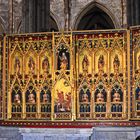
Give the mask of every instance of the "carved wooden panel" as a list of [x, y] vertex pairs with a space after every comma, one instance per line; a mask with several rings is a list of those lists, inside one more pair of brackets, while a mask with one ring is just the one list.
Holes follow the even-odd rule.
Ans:
[[127, 41], [126, 37], [127, 33], [125, 30], [123, 31], [110, 32], [106, 33], [102, 32], [98, 33], [99, 32], [89, 33], [82, 33], [76, 36], [76, 40], [77, 50], [76, 54], [77, 76], [77, 119], [81, 119], [88, 120], [86, 119], [99, 120], [108, 120], [113, 119], [111, 120], [128, 119], [127, 109], [128, 102], [127, 97], [129, 93], [127, 87], [128, 83], [126, 82], [128, 78], [126, 77], [127, 73]]
[[3, 50], [2, 56], [3, 60], [2, 67], [2, 79], [3, 83], [1, 95], [3, 108], [2, 111], [4, 119], [13, 120], [37, 120], [62, 121], [85, 120], [89, 121], [108, 120], [128, 120], [129, 116], [129, 99], [130, 95], [129, 90], [129, 82], [130, 78], [129, 71], [130, 71], [129, 64], [130, 59], [128, 54], [129, 42], [128, 36], [130, 36], [128, 30], [108, 30], [110, 31], [68, 32], [45, 33], [18, 35], [10, 35], [4, 37]]

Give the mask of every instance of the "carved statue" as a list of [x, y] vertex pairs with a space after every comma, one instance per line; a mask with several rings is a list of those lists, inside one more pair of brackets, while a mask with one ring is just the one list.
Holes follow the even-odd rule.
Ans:
[[21, 103], [20, 99], [20, 95], [19, 94], [15, 94], [14, 99], [14, 103], [16, 104], [20, 104]]
[[35, 63], [32, 57], [29, 58], [28, 66], [31, 73], [34, 73], [35, 67]]
[[63, 91], [58, 91], [57, 89], [58, 102], [60, 103], [64, 103], [64, 95]]
[[47, 57], [45, 57], [42, 63], [42, 68], [46, 74], [49, 70], [49, 61]]
[[14, 69], [16, 74], [20, 74], [20, 61], [18, 57], [15, 58], [15, 62]]
[[71, 92], [69, 92], [66, 94], [66, 98], [65, 105], [66, 111], [70, 111], [71, 109]]
[[35, 103], [35, 95], [32, 93], [31, 92], [28, 96], [28, 103], [33, 103], [31, 104]]
[[117, 92], [115, 92], [113, 96], [113, 102], [120, 102], [121, 98], [120, 100], [120, 94]]
[[104, 56], [102, 55], [100, 55], [98, 62], [98, 66], [99, 72], [104, 72], [104, 70], [103, 69], [105, 64], [104, 60]]
[[57, 111], [64, 112], [65, 110], [64, 105], [64, 100], [65, 102], [64, 98], [64, 94], [63, 91], [58, 91], [57, 89], [57, 97], [58, 95], [57, 104]]
[[60, 66], [61, 70], [66, 70], [68, 65], [68, 60], [65, 53], [63, 51], [61, 58], [59, 55], [60, 61]]
[[116, 73], [119, 71], [120, 61], [117, 54], [116, 54], [113, 62], [114, 70], [115, 74]]
[[44, 93], [43, 96], [43, 103], [48, 103], [49, 101], [49, 95], [46, 93]]
[[82, 63], [82, 67], [84, 72], [88, 72], [89, 61], [87, 55], [84, 55], [84, 57]]
[[140, 90], [138, 93], [138, 100], [140, 100]]
[[96, 102], [104, 102], [104, 97], [103, 93], [99, 92], [96, 97]]
[[86, 103], [87, 101], [88, 103], [88, 96], [85, 92], [82, 96], [82, 97], [81, 101]]

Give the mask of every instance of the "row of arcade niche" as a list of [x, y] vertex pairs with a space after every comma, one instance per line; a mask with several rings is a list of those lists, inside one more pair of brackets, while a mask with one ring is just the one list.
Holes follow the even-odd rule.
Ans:
[[127, 96], [128, 98], [127, 79], [127, 67], [126, 63], [127, 57], [127, 44], [125, 38], [126, 32], [125, 31], [118, 33], [112, 33], [94, 34], [92, 33], [87, 35], [83, 34], [77, 35], [73, 35], [69, 33], [62, 34], [57, 32], [53, 37], [48, 35], [32, 36], [8, 37], [9, 46], [8, 55], [8, 99], [6, 103], [8, 106], [7, 111], [8, 109], [7, 118], [10, 119], [16, 119], [21, 120], [26, 119], [33, 120], [37, 119], [52, 120], [75, 120], [73, 119], [82, 120], [126, 120], [128, 116], [128, 103]]
[[128, 115], [127, 109], [128, 105], [127, 96], [128, 98], [127, 79], [126, 75], [127, 67], [126, 63], [127, 57], [127, 45], [126, 41], [124, 37], [126, 33], [115, 33], [113, 34], [106, 34], [94, 35], [94, 40], [92, 40], [93, 36], [91, 35], [85, 35], [77, 36], [77, 74], [77, 94], [78, 98], [77, 107], [77, 119], [82, 119], [86, 120], [87, 119], [102, 120], [106, 119], [119, 120], [127, 119]]
[[[72, 34], [60, 34], [53, 36], [49, 36], [43, 35], [30, 36], [26, 37], [24, 36], [8, 37], [9, 41], [8, 68], [8, 81], [9, 85], [8, 94], [8, 119], [20, 119], [18, 120], [26, 119], [30, 119], [32, 120], [37, 119], [54, 120], [52, 119], [61, 120], [70, 120], [72, 119], [73, 95], [74, 88], [73, 79], [73, 64], [74, 60], [73, 57]], [[54, 42], [51, 41], [54, 40]]]

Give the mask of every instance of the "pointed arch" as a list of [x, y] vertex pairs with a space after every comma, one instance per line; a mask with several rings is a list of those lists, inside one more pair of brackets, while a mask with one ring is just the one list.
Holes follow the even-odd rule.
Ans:
[[53, 30], [56, 31], [60, 31], [61, 27], [58, 21], [58, 17], [51, 11], [50, 12], [50, 30], [53, 31]]
[[[50, 31], [60, 31], [61, 27], [62, 28], [59, 23], [58, 21], [58, 17], [51, 11], [50, 12]], [[22, 27], [23, 21], [21, 16], [21, 20], [20, 18], [19, 23], [17, 27], [17, 31], [18, 33], [22, 32]]]
[[[93, 21], [91, 22], [96, 23], [94, 20], [92, 13], [93, 14], [95, 12], [94, 16], [95, 14], [95, 16], [100, 13], [100, 17], [95, 17], [100, 21], [98, 22], [104, 21], [101, 19], [104, 19], [105, 22], [108, 23], [110, 23], [110, 27], [109, 24], [108, 25], [107, 27], [104, 27], [104, 29], [107, 28], [116, 28], [120, 27], [120, 26], [112, 12], [106, 7], [103, 5], [99, 3], [95, 2], [92, 2], [90, 3], [83, 8], [79, 13], [75, 19], [73, 26], [73, 29], [78, 30], [76, 29], [80, 29], [80, 30], [82, 29], [78, 27], [79, 25], [79, 24], [83, 26], [84, 24], [82, 23], [81, 22], [83, 18], [83, 21], [89, 22]], [[91, 14], [90, 18], [89, 16], [88, 19], [86, 17], [86, 20], [84, 20], [85, 16], [88, 16], [90, 15], [88, 14]], [[91, 29], [90, 27], [87, 29]], [[100, 18], [101, 16], [102, 18]], [[83, 28], [85, 27], [81, 27]], [[86, 24], [85, 25], [86, 27]]]

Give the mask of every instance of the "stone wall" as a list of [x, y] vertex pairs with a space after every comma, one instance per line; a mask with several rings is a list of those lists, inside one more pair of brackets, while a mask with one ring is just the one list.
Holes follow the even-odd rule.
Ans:
[[8, 28], [9, 24], [8, 25], [9, 21], [8, 18], [9, 20], [9, 10], [8, 6], [9, 8], [8, 1], [6, 0], [0, 0], [0, 21], [1, 27], [4, 29], [1, 29], [5, 31], [3, 32], [8, 32]]
[[136, 128], [132, 127], [98, 127], [100, 128], [95, 128], [93, 129], [92, 140], [135, 140], [136, 137], [135, 134], [137, 130]]
[[[94, 6], [95, 3], [97, 3], [102, 7], [99, 7], [112, 17], [116, 26], [116, 28], [120, 28], [124, 26], [126, 26], [127, 22], [126, 17], [126, 0], [71, 0], [70, 9], [71, 9], [70, 24], [70, 28], [74, 30], [75, 28], [76, 30], [76, 25], [78, 18], [82, 18], [83, 11], [90, 9], [88, 8]], [[8, 32], [13, 33], [22, 32], [21, 28], [22, 24], [22, 0], [0, 0], [0, 23], [1, 23], [4, 30], [4, 32]], [[51, 4], [51, 14], [56, 22], [58, 26], [59, 30], [64, 30], [64, 26], [65, 22], [64, 17], [64, 0], [50, 0]], [[11, 1], [13, 1], [13, 5], [12, 3]]]
[[0, 0], [0, 23], [2, 27], [4, 32], [7, 33], [17, 33], [20, 27], [20, 26], [22, 19], [22, 0]]
[[[77, 23], [77, 18], [80, 16], [84, 9], [85, 10], [89, 10], [89, 6], [90, 7], [94, 6], [94, 3], [97, 3], [102, 6], [101, 7], [103, 11], [107, 12], [107, 13], [108, 15], [113, 17], [114, 23], [116, 23], [116, 28], [120, 28], [126, 26], [127, 22], [126, 17], [126, 0], [122, 0], [122, 3], [121, 0], [71, 0], [71, 28], [74, 29], [75, 27], [76, 21]], [[63, 29], [64, 25], [64, 13], [63, 6], [64, 8], [63, 0], [51, 0], [51, 10], [54, 15], [56, 15], [56, 17], [60, 17], [56, 19], [58, 24], [62, 26], [59, 28]], [[109, 13], [108, 13], [109, 10], [111, 12]]]
[[28, 128], [4, 127], [0, 127], [0, 140], [135, 140], [140, 134], [140, 127], [104, 127], [86, 128], [78, 128], [80, 129], [74, 128], [33, 128]]

